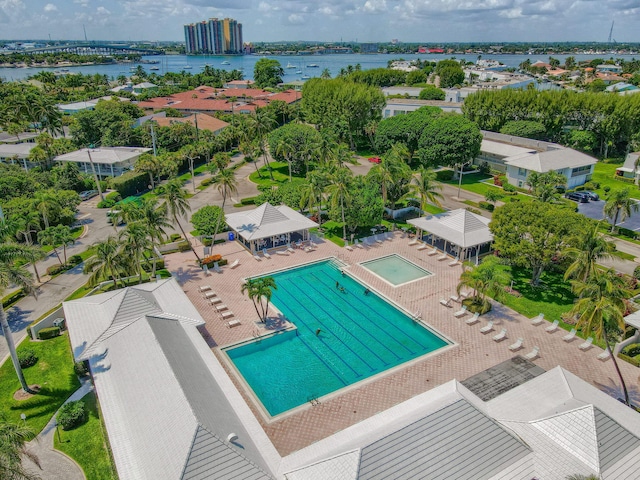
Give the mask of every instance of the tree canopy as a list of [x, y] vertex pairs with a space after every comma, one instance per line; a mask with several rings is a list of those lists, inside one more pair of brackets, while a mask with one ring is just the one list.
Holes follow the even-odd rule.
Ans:
[[424, 100], [445, 100], [445, 92], [441, 89], [433, 85], [427, 85], [420, 91], [419, 95], [419, 99]]
[[453, 166], [467, 163], [479, 155], [482, 137], [479, 127], [475, 123], [458, 114], [443, 114], [426, 124], [418, 141], [418, 157], [425, 166]]
[[309, 170], [309, 163], [315, 155], [321, 141], [321, 136], [316, 129], [309, 125], [294, 123], [289, 123], [273, 131], [269, 135], [269, 147], [271, 155], [274, 160], [281, 161], [290, 162], [293, 175], [299, 175]]
[[538, 139], [543, 140], [546, 136], [546, 131], [544, 126], [541, 122], [526, 120], [513, 120], [505, 123], [500, 130], [500, 133], [510, 135], [534, 139]]
[[282, 83], [282, 78], [284, 75], [284, 70], [281, 65], [280, 62], [274, 59], [262, 58], [254, 65], [254, 78], [255, 86], [259, 88], [271, 88], [275, 87], [280, 83]]
[[426, 125], [434, 119], [442, 114], [442, 111], [437, 107], [424, 106], [413, 112], [402, 115], [397, 115], [383, 120], [378, 123], [375, 133], [374, 139], [375, 151], [381, 154], [387, 151], [396, 143], [404, 143], [412, 154], [418, 149], [418, 141]]

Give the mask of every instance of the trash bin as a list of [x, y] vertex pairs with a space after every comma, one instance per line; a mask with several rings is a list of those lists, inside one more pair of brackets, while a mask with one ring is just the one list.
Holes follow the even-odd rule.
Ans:
[[229, 241], [233, 241], [235, 240], [235, 236], [234, 232], [229, 232], [228, 235], [228, 239]]

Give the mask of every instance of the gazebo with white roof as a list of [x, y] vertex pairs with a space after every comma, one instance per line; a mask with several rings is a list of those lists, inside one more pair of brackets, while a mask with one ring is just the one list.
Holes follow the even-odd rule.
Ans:
[[253, 210], [226, 215], [226, 223], [235, 234], [238, 241], [254, 254], [263, 249], [269, 249], [287, 245], [293, 242], [304, 242], [310, 239], [309, 229], [320, 226], [315, 222], [285, 205], [273, 206], [267, 202]]
[[407, 221], [418, 229], [418, 236], [423, 238], [425, 242], [455, 257], [461, 261], [474, 258], [477, 265], [480, 256], [489, 252], [493, 241], [493, 235], [488, 227], [489, 219], [472, 213], [465, 209], [460, 209], [422, 218], [411, 219]]

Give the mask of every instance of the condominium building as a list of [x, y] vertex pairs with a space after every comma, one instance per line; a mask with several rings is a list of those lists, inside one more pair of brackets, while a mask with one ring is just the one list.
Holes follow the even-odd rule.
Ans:
[[186, 46], [186, 53], [233, 54], [238, 54], [243, 53], [243, 47], [242, 24], [233, 19], [228, 18], [222, 19], [212, 18], [208, 20], [191, 24], [184, 25], [185, 40]]

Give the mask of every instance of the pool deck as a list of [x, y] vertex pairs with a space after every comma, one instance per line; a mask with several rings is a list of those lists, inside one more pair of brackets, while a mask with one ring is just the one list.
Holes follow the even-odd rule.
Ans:
[[[577, 347], [584, 341], [578, 338], [567, 344], [562, 338], [567, 332], [560, 328], [554, 333], [545, 332], [547, 321], [537, 326], [532, 326], [530, 320], [498, 303], [473, 327], [464, 323], [470, 314], [454, 319], [459, 303], [448, 309], [438, 301], [455, 293], [462, 266], [448, 266], [452, 259], [438, 260], [439, 255], [428, 256], [429, 249], [420, 251], [397, 231], [394, 238], [366, 249], [345, 250], [328, 241], [320, 243], [314, 252], [298, 250], [289, 255], [272, 254], [270, 259], [256, 260], [236, 242], [230, 242], [215, 248], [230, 264], [237, 259], [241, 262], [236, 268], [222, 267], [222, 273], [211, 272], [207, 278], [197, 266], [192, 252], [176, 253], [166, 257], [166, 264], [207, 323], [200, 329], [215, 355], [223, 359], [218, 347], [232, 344], [287, 326], [286, 322], [276, 319], [266, 325], [259, 322], [252, 302], [240, 290], [245, 278], [267, 273], [330, 257], [337, 257], [347, 263], [346, 271], [409, 312], [418, 312], [424, 321], [453, 341], [455, 345], [320, 399], [320, 403], [314, 406], [308, 405], [270, 421], [265, 420], [259, 409], [226, 364], [222, 362], [234, 383], [280, 454], [287, 455], [388, 408], [453, 379], [463, 380], [518, 354], [525, 355], [535, 346], [540, 346], [540, 356], [534, 362], [546, 370], [559, 365], [614, 397], [622, 397], [621, 388], [611, 360], [602, 361], [595, 358], [603, 351], [596, 346], [582, 352]], [[396, 252], [429, 271], [434, 275], [395, 288], [357, 263]], [[640, 404], [639, 369], [623, 361], [618, 361], [633, 401]], [[224, 319], [198, 288], [208, 284], [234, 316]], [[507, 348], [519, 337], [524, 338], [524, 348], [515, 353]], [[494, 323], [494, 331], [486, 336], [478, 331], [491, 319]], [[507, 328], [507, 339], [496, 343], [492, 337], [503, 328]], [[231, 328], [226, 323], [237, 319], [241, 324]]]

